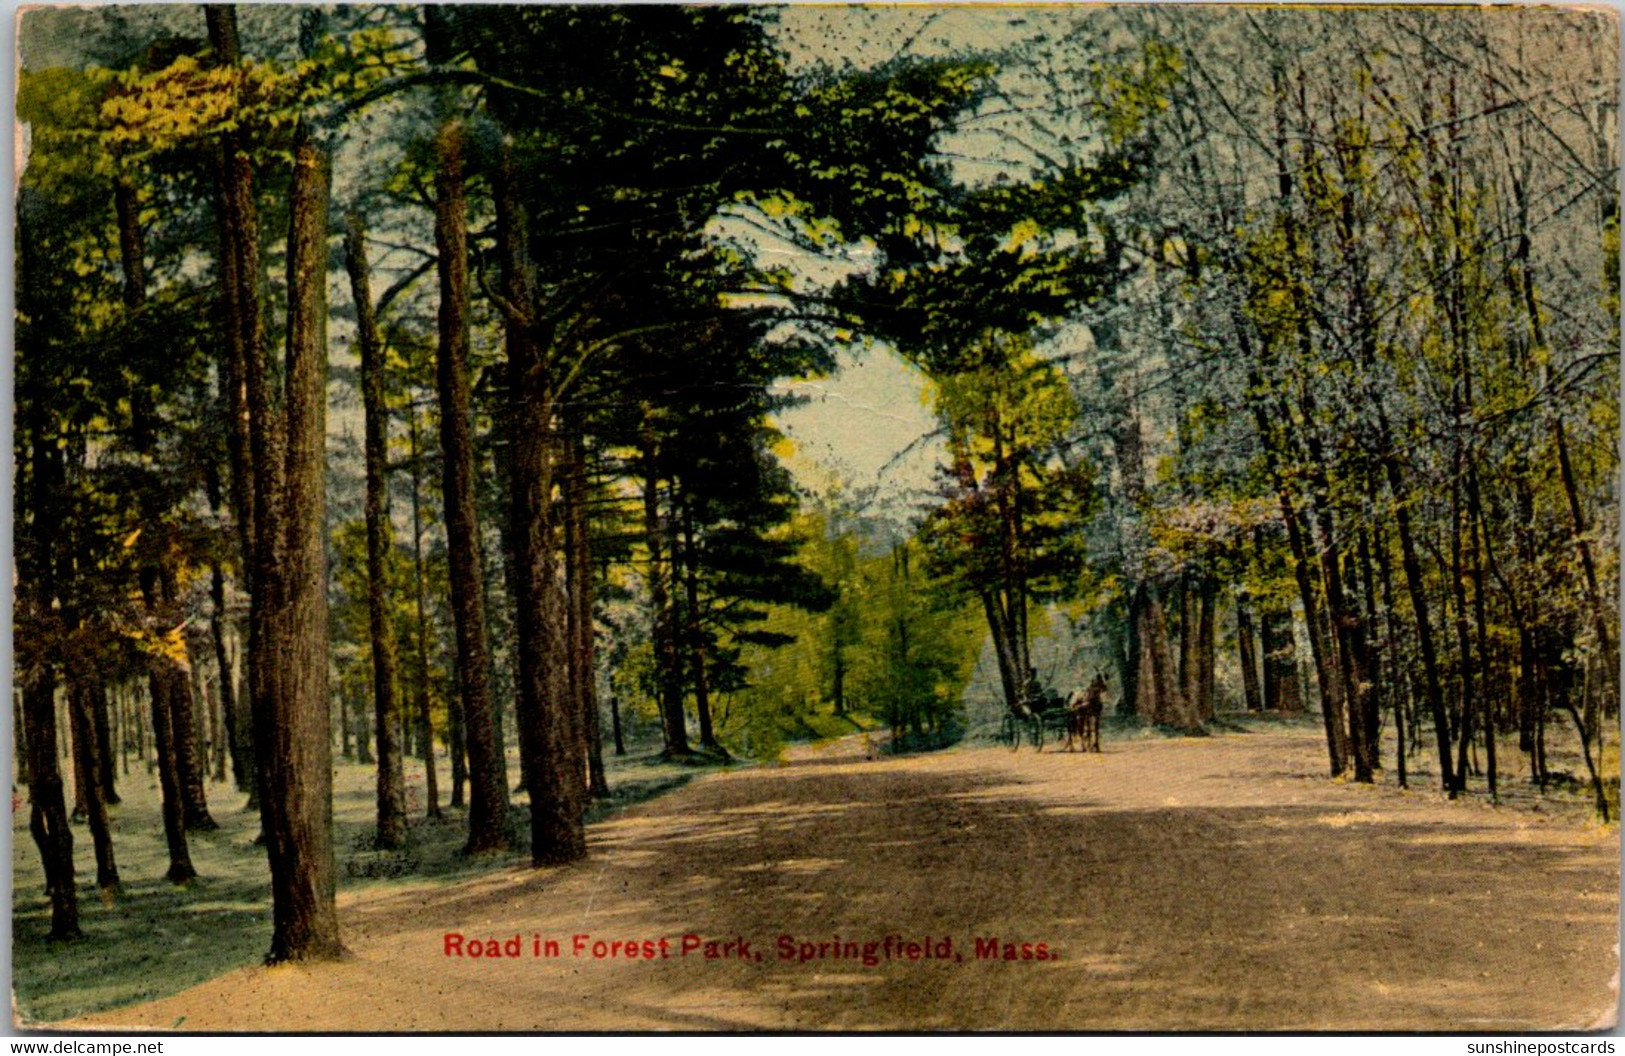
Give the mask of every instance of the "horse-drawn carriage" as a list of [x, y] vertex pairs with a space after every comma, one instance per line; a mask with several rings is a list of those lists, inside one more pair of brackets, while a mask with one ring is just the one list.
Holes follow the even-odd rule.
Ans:
[[1047, 740], [1065, 740], [1069, 751], [1074, 740], [1081, 742], [1083, 750], [1099, 752], [1099, 724], [1102, 708], [1103, 683], [1098, 691], [1092, 685], [1089, 694], [1064, 697], [1057, 693], [1032, 685], [1017, 706], [1006, 710], [998, 737], [1000, 743], [1016, 749], [1024, 740], [1040, 752]]
[[1012, 748], [1019, 748], [1024, 741], [1040, 751], [1048, 736], [1065, 735], [1067, 728], [1067, 713], [1064, 700], [1056, 696], [1048, 696], [1036, 701], [1023, 700], [1016, 708], [1007, 709], [1002, 720], [998, 741]]

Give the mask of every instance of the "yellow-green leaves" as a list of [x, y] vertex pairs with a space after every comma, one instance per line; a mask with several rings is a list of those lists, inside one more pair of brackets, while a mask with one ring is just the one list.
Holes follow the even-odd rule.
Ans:
[[292, 126], [298, 119], [318, 113], [326, 103], [364, 94], [409, 62], [393, 32], [379, 28], [364, 28], [340, 38], [324, 38], [312, 56], [287, 64], [245, 60], [231, 67], [210, 65], [203, 56], [182, 55], [160, 70], [148, 72], [133, 68], [111, 76], [113, 82], [99, 113], [100, 130], [109, 149], [127, 155], [169, 150], [238, 130], [265, 132]]
[[1096, 63], [1093, 70], [1095, 92], [1094, 107], [1096, 117], [1103, 125], [1112, 145], [1122, 145], [1141, 135], [1152, 119], [1171, 106], [1171, 93], [1183, 75], [1184, 63], [1177, 49], [1154, 39], [1145, 42], [1134, 61], [1127, 63]]

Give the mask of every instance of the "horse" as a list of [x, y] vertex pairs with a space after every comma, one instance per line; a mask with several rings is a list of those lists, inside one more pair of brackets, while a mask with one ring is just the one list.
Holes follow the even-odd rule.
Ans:
[[1086, 692], [1074, 690], [1067, 700], [1068, 713], [1066, 750], [1071, 752], [1075, 738], [1080, 744], [1083, 751], [1100, 752], [1099, 730], [1107, 684], [1104, 674], [1098, 672]]

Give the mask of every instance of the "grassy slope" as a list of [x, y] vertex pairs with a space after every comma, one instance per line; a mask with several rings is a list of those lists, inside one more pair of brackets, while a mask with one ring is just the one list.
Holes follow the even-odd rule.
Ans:
[[[180, 889], [162, 879], [168, 863], [158, 810], [157, 778], [134, 765], [117, 783], [123, 803], [113, 809], [114, 846], [123, 886], [116, 900], [102, 901], [94, 888], [94, 860], [88, 830], [80, 823], [73, 826], [83, 939], [66, 945], [48, 942], [49, 908], [44, 896], [37, 852], [28, 830], [26, 788], [13, 796], [13, 988], [17, 1013], [26, 1021], [53, 1021], [162, 996], [261, 959], [270, 944], [269, 878], [264, 849], [256, 845], [258, 814], [243, 809], [245, 798], [226, 784], [210, 784], [210, 806], [220, 830], [190, 835], [190, 850], [200, 879]], [[386, 854], [372, 850], [373, 768], [339, 760], [335, 774], [335, 841], [341, 900], [350, 893], [427, 879], [448, 883], [482, 872], [527, 861], [523, 852], [469, 858], [459, 853], [465, 835], [462, 811], [445, 809], [442, 820], [425, 819], [422, 762], [408, 761], [408, 792], [412, 821], [407, 848]], [[613, 799], [592, 809], [589, 820], [685, 783], [699, 771], [645, 757], [621, 759], [607, 758]], [[449, 779], [444, 759], [440, 760], [441, 802], [444, 810]], [[516, 846], [526, 846], [523, 811], [515, 819]]]

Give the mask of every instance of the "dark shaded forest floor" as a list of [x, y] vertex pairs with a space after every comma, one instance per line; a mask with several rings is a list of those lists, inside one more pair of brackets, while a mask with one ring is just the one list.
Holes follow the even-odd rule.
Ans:
[[[512, 866], [462, 878], [369, 885], [340, 894], [349, 961], [315, 968], [244, 968], [160, 1000], [80, 1019], [72, 1026], [215, 1030], [681, 1030], [844, 1029], [1525, 1031], [1600, 1028], [1615, 1018], [1619, 897], [1619, 828], [1590, 822], [1583, 798], [1550, 795], [1508, 807], [1326, 780], [1323, 742], [1312, 725], [1260, 724], [1251, 731], [1188, 739], [1109, 737], [1101, 756], [972, 747], [920, 757], [880, 757], [864, 738], [793, 752], [782, 766], [710, 775], [591, 827], [592, 857], [576, 867], [538, 871]], [[519, 940], [520, 958], [447, 956], [447, 933], [473, 940]], [[664, 940], [669, 958], [592, 957], [594, 942]], [[875, 942], [875, 965], [847, 955], [846, 942]], [[537, 940], [559, 942], [559, 957], [531, 956]], [[719, 945], [681, 954], [685, 934]], [[937, 956], [909, 959], [907, 943], [924, 943]], [[978, 958], [978, 942], [993, 939], [996, 956]], [[1054, 960], [1020, 959], [1043, 944]], [[589, 936], [582, 956], [572, 956], [574, 935]]]

